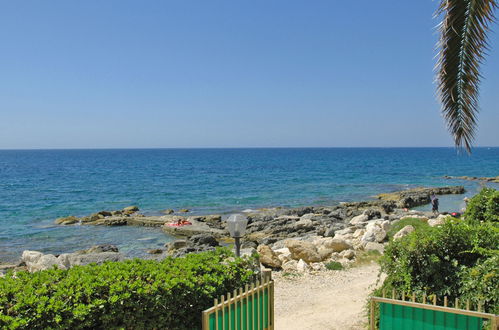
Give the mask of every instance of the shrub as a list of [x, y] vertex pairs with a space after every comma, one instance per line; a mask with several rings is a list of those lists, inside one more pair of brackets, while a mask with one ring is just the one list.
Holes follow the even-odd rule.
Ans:
[[403, 218], [403, 219], [393, 223], [387, 233], [389, 240], [392, 240], [394, 235], [403, 228], [408, 225], [412, 225], [415, 229], [416, 231], [421, 230], [423, 230], [429, 227], [427, 223], [421, 219], [417, 218]]
[[464, 216], [467, 221], [472, 222], [481, 222], [485, 221], [498, 222], [499, 220], [499, 191], [492, 188], [483, 188], [479, 193], [469, 200]]
[[325, 264], [326, 269], [331, 270], [342, 270], [344, 268], [342, 264], [339, 262], [335, 261], [331, 261]]
[[452, 300], [459, 295], [462, 284], [461, 272], [469, 268], [475, 267], [480, 262], [484, 261], [496, 250], [499, 239], [499, 228], [492, 223], [470, 224], [455, 220], [446, 223], [440, 227], [430, 227], [423, 231], [415, 231], [399, 240], [392, 241], [387, 245], [384, 255], [381, 259], [381, 269], [388, 275], [382, 287], [388, 290], [394, 288], [400, 291], [421, 293], [425, 292], [435, 294], [440, 297], [447, 295]]
[[35, 273], [19, 272], [0, 279], [0, 328], [19, 329], [44, 329], [48, 328], [81, 329], [151, 328], [184, 329], [200, 328], [201, 311], [211, 306], [214, 297], [231, 291], [249, 282], [254, 274], [250, 267], [251, 260], [231, 258], [232, 254], [227, 249], [220, 249], [214, 252], [188, 255], [179, 259], [168, 258], [162, 261], [144, 260], [135, 259], [122, 262], [109, 262], [99, 265], [77, 266], [68, 270], [54, 269]]
[[482, 262], [478, 263], [475, 267], [463, 270], [460, 275], [461, 291], [461, 298], [470, 300], [473, 305], [476, 306], [480, 303], [484, 303], [485, 310], [495, 314], [499, 314], [499, 255], [496, 254]]

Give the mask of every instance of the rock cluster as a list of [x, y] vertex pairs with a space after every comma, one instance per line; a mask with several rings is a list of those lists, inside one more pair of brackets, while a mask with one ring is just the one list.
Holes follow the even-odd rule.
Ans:
[[180, 257], [185, 255], [189, 253], [197, 253], [207, 251], [211, 251], [215, 249], [215, 247], [220, 246], [219, 242], [215, 236], [211, 234], [203, 233], [205, 234], [198, 234], [190, 237], [190, 238], [182, 240], [178, 240], [165, 244], [167, 255], [174, 257]]
[[[276, 209], [249, 215], [250, 221], [246, 237], [247, 245], [253, 244], [257, 246], [261, 264], [268, 268], [287, 271], [311, 271], [323, 269], [328, 262], [333, 261], [339, 262], [343, 265], [347, 265], [353, 262], [360, 252], [375, 250], [383, 254], [384, 245], [388, 242], [387, 233], [392, 225], [396, 222], [409, 217], [419, 219], [432, 225], [442, 224], [450, 216], [442, 215], [432, 219], [433, 214], [429, 212], [405, 211], [401, 209], [395, 209], [388, 213], [378, 204], [357, 203], [349, 203], [329, 208], [324, 207], [288, 210]], [[413, 226], [406, 226], [394, 235], [394, 239], [399, 239], [415, 230]]]
[[483, 181], [490, 182], [499, 183], [499, 176], [493, 177], [485, 177], [465, 176], [444, 176], [445, 179], [457, 179], [464, 180], [479, 181]]
[[128, 206], [121, 210], [109, 211], [102, 211], [80, 218], [73, 216], [64, 217], [56, 219], [54, 223], [63, 225], [80, 224], [107, 225], [124, 225], [128, 224], [127, 219], [133, 215], [141, 217], [143, 215], [138, 215], [139, 208], [136, 206]]
[[396, 201], [397, 207], [402, 208], [410, 208], [423, 205], [430, 203], [430, 196], [433, 194], [437, 195], [454, 194], [462, 194], [466, 191], [463, 186], [450, 186], [446, 187], [424, 188], [416, 188], [392, 193], [380, 194], [376, 198], [383, 200], [389, 200]]
[[42, 252], [36, 251], [25, 250], [22, 255], [22, 263], [26, 268], [30, 272], [49, 269], [53, 268], [54, 266], [61, 269], [68, 269], [76, 265], [85, 265], [91, 263], [95, 263], [99, 264], [108, 261], [119, 261], [123, 260], [123, 256], [114, 245], [96, 245], [87, 250], [78, 251], [73, 253], [67, 253], [58, 255], [48, 254], [43, 254]]
[[[431, 194], [457, 194], [465, 192], [462, 186], [457, 187], [419, 188], [379, 195], [377, 200], [343, 203], [329, 207], [303, 207], [290, 209], [278, 208], [263, 209], [246, 213], [248, 220], [247, 230], [242, 242], [243, 254], [259, 253], [261, 263], [266, 267], [289, 271], [322, 269], [328, 261], [338, 261], [344, 264], [352, 263], [359, 251], [375, 250], [382, 253], [387, 239], [387, 232], [392, 223], [407, 216], [418, 217], [432, 225], [439, 225], [445, 221], [444, 217], [433, 218], [431, 213], [408, 211], [406, 208], [429, 203]], [[84, 218], [70, 217], [57, 219], [55, 223], [64, 224], [107, 225], [135, 225], [160, 227], [167, 233], [184, 239], [165, 244], [167, 250], [153, 249], [148, 252], [161, 258], [167, 255], [179, 257], [189, 253], [212, 250], [219, 245], [219, 241], [228, 238], [226, 223], [220, 215], [195, 216], [175, 216], [173, 210], [164, 211], [169, 215], [157, 216], [144, 216], [138, 213], [138, 207], [129, 207], [122, 210], [109, 212], [102, 211]], [[407, 225], [395, 235], [397, 240], [415, 229]], [[54, 256], [43, 259], [66, 266]], [[180, 220], [187, 220], [192, 224], [180, 226], [173, 225]]]

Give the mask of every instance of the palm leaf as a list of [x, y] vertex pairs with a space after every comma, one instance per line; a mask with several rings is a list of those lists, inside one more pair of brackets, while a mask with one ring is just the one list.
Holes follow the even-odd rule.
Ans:
[[450, 132], [453, 136], [456, 147], [460, 148], [464, 147], [469, 153], [475, 136], [477, 124], [479, 84], [481, 77], [479, 69], [488, 48], [487, 37], [491, 23], [495, 20], [494, 11], [498, 5], [496, 0], [442, 0], [436, 15], [445, 15], [439, 27], [441, 35], [438, 46], [439, 50], [439, 59], [437, 65], [438, 94], [442, 105], [442, 112]]

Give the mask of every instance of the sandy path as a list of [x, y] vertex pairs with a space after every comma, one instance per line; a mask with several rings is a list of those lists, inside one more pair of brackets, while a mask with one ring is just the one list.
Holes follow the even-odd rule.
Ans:
[[336, 329], [340, 330], [353, 329], [365, 329], [366, 318], [364, 308], [367, 296], [376, 283], [379, 267], [376, 263], [341, 271], [334, 271], [322, 272], [316, 275], [305, 275], [294, 277], [284, 277], [280, 274], [274, 273], [275, 285], [275, 330]]

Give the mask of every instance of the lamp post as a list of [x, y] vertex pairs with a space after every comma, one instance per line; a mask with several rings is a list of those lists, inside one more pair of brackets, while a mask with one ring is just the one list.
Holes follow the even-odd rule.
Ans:
[[244, 215], [240, 214], [233, 214], [227, 219], [228, 229], [231, 237], [235, 238], [235, 244], [236, 256], [240, 258], [240, 239], [245, 233], [248, 220]]

